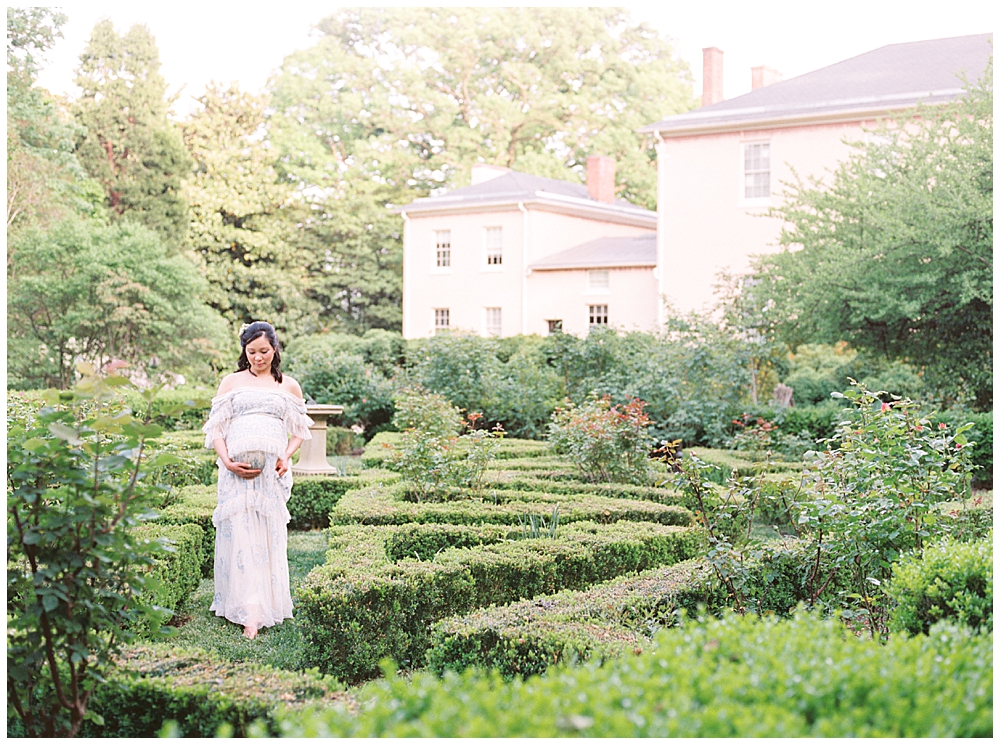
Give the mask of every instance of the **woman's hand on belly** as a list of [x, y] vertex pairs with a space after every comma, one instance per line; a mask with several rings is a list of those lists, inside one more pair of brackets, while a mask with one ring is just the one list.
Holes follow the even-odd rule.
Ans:
[[224, 464], [228, 470], [240, 477], [246, 479], [253, 479], [261, 473], [261, 469], [253, 469], [250, 464], [246, 463], [232, 461], [227, 459]]

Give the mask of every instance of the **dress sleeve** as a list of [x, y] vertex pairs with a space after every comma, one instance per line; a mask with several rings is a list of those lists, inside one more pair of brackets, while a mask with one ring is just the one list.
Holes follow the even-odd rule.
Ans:
[[307, 410], [304, 402], [289, 397], [286, 399], [285, 422], [286, 430], [289, 437], [299, 437], [305, 440], [313, 439], [309, 428], [314, 422], [307, 415]]
[[209, 418], [202, 429], [206, 436], [205, 447], [210, 449], [214, 447], [213, 440], [220, 437], [226, 438], [228, 434], [232, 412], [232, 396], [226, 396], [218, 396], [212, 399], [212, 405]]

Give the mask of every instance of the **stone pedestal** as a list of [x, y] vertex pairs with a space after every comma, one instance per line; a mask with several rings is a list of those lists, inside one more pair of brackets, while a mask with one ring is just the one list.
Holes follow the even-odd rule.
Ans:
[[303, 441], [300, 451], [300, 456], [298, 462], [292, 466], [293, 475], [329, 475], [336, 474], [337, 470], [328, 463], [326, 457], [326, 445], [327, 423], [328, 417], [337, 416], [343, 413], [343, 407], [339, 405], [307, 405], [307, 415], [315, 422], [310, 428], [312, 439]]

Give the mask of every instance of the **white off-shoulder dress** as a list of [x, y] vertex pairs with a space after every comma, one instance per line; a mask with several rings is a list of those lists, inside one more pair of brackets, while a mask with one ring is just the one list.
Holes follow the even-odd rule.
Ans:
[[277, 458], [285, 452], [290, 437], [312, 438], [308, 428], [311, 424], [303, 401], [285, 391], [243, 387], [213, 398], [210, 418], [204, 426], [206, 448], [212, 448], [214, 439], [224, 437], [230, 457], [249, 451], [265, 451], [265, 466], [257, 477], [247, 480], [229, 471], [219, 458], [218, 504], [212, 517], [216, 532], [214, 571], [215, 592], [211, 610], [237, 624], [269, 627], [293, 616], [287, 558], [287, 527], [290, 517], [286, 504], [290, 496], [292, 481], [291, 469], [279, 478], [275, 469]]

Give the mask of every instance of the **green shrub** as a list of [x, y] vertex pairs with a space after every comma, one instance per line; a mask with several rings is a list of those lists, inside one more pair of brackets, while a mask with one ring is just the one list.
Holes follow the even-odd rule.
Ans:
[[580, 407], [568, 400], [553, 413], [549, 426], [549, 442], [554, 451], [576, 466], [587, 481], [647, 484], [652, 476], [648, 456], [654, 439], [647, 432], [651, 420], [644, 412], [645, 402], [635, 399], [622, 406], [612, 405], [610, 396], [599, 397], [592, 393]]
[[[183, 386], [173, 389], [159, 391], [152, 405], [152, 419], [167, 429], [178, 430], [200, 429], [208, 417], [211, 407], [212, 391], [204, 386]], [[144, 416], [147, 410], [148, 402], [139, 391], [130, 390], [125, 393], [124, 398], [129, 407], [140, 416]]]
[[399, 475], [388, 471], [372, 471], [363, 472], [356, 476], [325, 477], [305, 476], [295, 477], [289, 501], [287, 505], [292, 519], [287, 527], [291, 530], [308, 530], [328, 527], [331, 510], [347, 492], [379, 482], [390, 484], [398, 481]]
[[[7, 561], [22, 571], [8, 571], [7, 664], [8, 704], [29, 736], [75, 736], [84, 720], [92, 692], [114, 664], [113, 655], [133, 637], [139, 625], [156, 632], [165, 615], [149, 602], [146, 568], [153, 564], [152, 553], [161, 546], [137, 538], [132, 529], [152, 517], [151, 507], [161, 501], [163, 489], [145, 476], [168, 463], [171, 457], [160, 453], [147, 459], [147, 441], [152, 447], [163, 428], [132, 417], [122, 403], [122, 389], [131, 385], [124, 378], [99, 376], [89, 364], [80, 362], [76, 370], [84, 377], [72, 391], [45, 391], [40, 396], [46, 405], [36, 409], [22, 408], [7, 424]], [[156, 388], [143, 394], [146, 401], [156, 401]]]
[[679, 608], [695, 612], [700, 605], [718, 605], [702, 561], [687, 561], [644, 572], [636, 576], [620, 577], [584, 590], [569, 590], [497, 607], [483, 608], [466, 615], [448, 617], [433, 626], [427, 665], [440, 674], [447, 670], [461, 671], [471, 666], [495, 669], [505, 677], [541, 674], [553, 664], [591, 660], [599, 661], [650, 648], [652, 634], [661, 627], [674, 624]]
[[160, 511], [155, 523], [166, 525], [177, 525], [194, 524], [203, 529], [203, 543], [200, 558], [202, 575], [206, 577], [212, 576], [214, 558], [215, 536], [215, 528], [212, 522], [212, 516], [217, 505], [217, 486], [190, 486], [179, 489], [175, 500]]
[[530, 491], [519, 492], [498, 490], [488, 492], [482, 500], [463, 499], [441, 502], [421, 502], [405, 501], [410, 485], [404, 482], [389, 486], [376, 486], [346, 492], [330, 514], [330, 525], [399, 525], [409, 523], [449, 523], [461, 525], [492, 524], [517, 525], [518, 517], [526, 513], [549, 514], [555, 504], [559, 504], [562, 522], [589, 520], [602, 523], [630, 520], [657, 522], [661, 524], [685, 526], [692, 523], [692, 513], [684, 507], [643, 501], [584, 495], [547, 494]]
[[930, 636], [893, 637], [884, 645], [846, 634], [838, 620], [800, 613], [788, 620], [729, 615], [719, 619], [660, 631], [655, 650], [591, 665], [568, 668], [546, 676], [504, 682], [498, 672], [472, 670], [439, 678], [428, 671], [400, 677], [389, 669], [387, 680], [375, 682], [361, 692], [366, 702], [358, 716], [334, 710], [296, 712], [282, 719], [284, 736], [365, 737], [775, 737], [991, 737], [993, 732], [992, 634], [980, 636], [962, 627], [936, 628]]
[[377, 368], [364, 360], [362, 356], [341, 351], [324, 353], [316, 352], [293, 360], [288, 370], [300, 382], [304, 395], [320, 404], [338, 404], [345, 408], [340, 420], [347, 426], [358, 425], [370, 434], [387, 425], [393, 414], [393, 385]]
[[[431, 668], [439, 672], [449, 669], [459, 671], [471, 666], [495, 668], [505, 676], [540, 674], [553, 664], [573, 661], [602, 660], [650, 648], [652, 635], [661, 628], [676, 623], [679, 609], [692, 613], [702, 608], [714, 613], [725, 609], [732, 601], [713, 578], [712, 569], [705, 560], [699, 559], [619, 578], [578, 591], [566, 591], [442, 620], [434, 626], [428, 658]], [[773, 613], [786, 617], [798, 603], [806, 599], [802, 568], [807, 557], [804, 544], [794, 541], [777, 541], [767, 545], [749, 564], [745, 589], [751, 610], [758, 614]]]
[[[349, 682], [376, 675], [378, 660], [387, 656], [408, 667], [422, 665], [429, 642], [429, 624], [444, 617], [484, 606], [556, 591], [563, 588], [579, 588], [617, 575], [689, 559], [701, 550], [701, 536], [697, 530], [642, 523], [622, 523], [611, 526], [582, 523], [562, 527], [556, 539], [523, 540], [440, 550], [430, 562], [404, 559], [392, 564], [385, 547], [393, 544], [391, 529], [360, 528], [332, 530], [329, 563], [311, 571], [298, 592], [299, 616], [306, 642], [306, 662]], [[468, 533], [441, 533], [463, 539]]]
[[965, 412], [958, 410], [936, 412], [929, 417], [932, 427], [944, 422], [952, 431], [965, 424], [973, 424], [966, 434], [969, 440], [975, 442], [971, 455], [971, 463], [975, 468], [972, 475], [974, 479], [978, 484], [991, 488], [993, 477], [993, 412]]
[[156, 737], [166, 720], [173, 720], [178, 726], [177, 735], [183, 737], [216, 737], [220, 727], [236, 736], [245, 737], [252, 733], [251, 725], [259, 719], [264, 734], [278, 735], [277, 711], [294, 711], [309, 703], [336, 704], [350, 700], [335, 679], [310, 673], [290, 672], [247, 663], [228, 662], [205, 650], [172, 648], [168, 645], [128, 647], [120, 658], [120, 667], [98, 690], [94, 697], [94, 711], [104, 716], [104, 724], [86, 723], [79, 735], [86, 737]]
[[168, 540], [173, 549], [155, 555], [153, 566], [147, 571], [147, 577], [156, 580], [149, 602], [174, 611], [191, 595], [201, 582], [203, 549], [205, 531], [197, 524], [190, 523], [182, 525], [150, 524], [138, 526], [132, 530], [133, 535], [143, 541]]
[[347, 427], [334, 427], [327, 427], [326, 442], [326, 455], [351, 455], [359, 448], [363, 449], [364, 445], [364, 438]]
[[534, 477], [533, 473], [522, 471], [498, 471], [494, 470], [487, 473], [486, 481], [484, 487], [487, 497], [495, 490], [530, 491], [552, 494], [574, 495], [578, 494], [593, 495], [615, 498], [650, 501], [665, 504], [681, 505], [689, 508], [693, 507], [682, 493], [676, 490], [661, 487], [627, 484], [594, 484], [572, 481], [561, 481]]
[[891, 612], [890, 628], [894, 631], [906, 631], [912, 634], [927, 633], [934, 623], [946, 619], [975, 628], [993, 629], [993, 535], [991, 530], [986, 540], [973, 543], [960, 543], [948, 538], [925, 549], [922, 557], [909, 556], [894, 565], [892, 579], [885, 590], [897, 605]]

